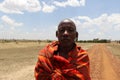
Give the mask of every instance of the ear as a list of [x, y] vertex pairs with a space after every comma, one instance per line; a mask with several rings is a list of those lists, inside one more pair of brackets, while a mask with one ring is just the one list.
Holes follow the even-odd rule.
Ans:
[[58, 31], [56, 31], [56, 37], [58, 37]]
[[78, 41], [78, 32], [76, 32], [76, 37], [75, 41]]
[[79, 35], [77, 31], [76, 33], [76, 38], [78, 38], [78, 34]]

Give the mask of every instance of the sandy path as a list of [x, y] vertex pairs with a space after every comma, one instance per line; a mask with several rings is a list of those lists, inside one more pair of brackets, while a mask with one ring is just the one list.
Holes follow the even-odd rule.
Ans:
[[108, 55], [110, 55], [109, 52], [109, 51], [106, 47], [105, 45], [99, 44], [100, 45], [96, 45], [92, 47], [89, 51], [90, 55], [89, 53], [91, 64], [91, 74], [92, 80], [119, 80], [119, 78], [117, 74], [113, 68], [112, 63]]

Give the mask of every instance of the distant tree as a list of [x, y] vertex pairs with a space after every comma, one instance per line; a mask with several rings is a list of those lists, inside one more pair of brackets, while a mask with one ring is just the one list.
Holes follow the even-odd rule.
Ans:
[[39, 45], [41, 42], [41, 40], [38, 40]]
[[52, 40], [47, 40], [48, 43], [52, 42]]

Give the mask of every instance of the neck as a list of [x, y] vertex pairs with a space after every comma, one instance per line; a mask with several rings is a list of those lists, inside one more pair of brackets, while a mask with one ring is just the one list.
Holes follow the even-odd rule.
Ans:
[[71, 44], [67, 46], [63, 45], [59, 45], [59, 52], [61, 53], [68, 54], [69, 51], [74, 47], [74, 43], [72, 44]]

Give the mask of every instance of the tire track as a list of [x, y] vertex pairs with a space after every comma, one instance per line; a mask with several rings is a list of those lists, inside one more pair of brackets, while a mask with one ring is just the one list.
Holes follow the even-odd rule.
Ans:
[[109, 52], [109, 51], [106, 47], [105, 45], [101, 44], [96, 44], [98, 45], [94, 45], [91, 49], [88, 50], [90, 59], [91, 66], [90, 64], [91, 70], [91, 76], [92, 80], [119, 80], [119, 78], [117, 74], [113, 68], [112, 65], [112, 63], [108, 55], [110, 55]]

